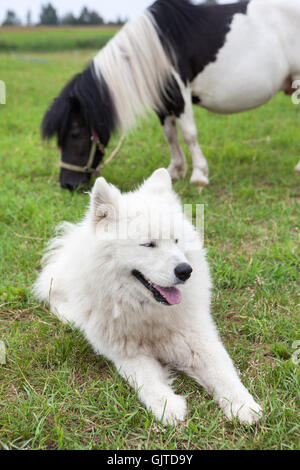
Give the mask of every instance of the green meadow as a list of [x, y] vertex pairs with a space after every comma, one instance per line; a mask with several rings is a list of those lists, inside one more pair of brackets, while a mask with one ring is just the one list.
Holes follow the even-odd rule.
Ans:
[[39, 51], [62, 51], [78, 49], [99, 49], [104, 46], [116, 31], [117, 27], [62, 27], [57, 28], [49, 27], [32, 27], [28, 28], [16, 27], [12, 27], [0, 28], [0, 53], [5, 52], [16, 52]]
[[[189, 164], [188, 176], [173, 186], [185, 203], [203, 203], [205, 210], [205, 241], [214, 284], [212, 312], [223, 340], [247, 387], [264, 408], [264, 420], [253, 426], [243, 426], [238, 421], [228, 422], [204, 390], [183, 374], [177, 374], [175, 384], [176, 391], [187, 396], [188, 406], [187, 421], [177, 426], [163, 427], [139, 402], [136, 395], [106, 359], [96, 355], [82, 335], [70, 325], [64, 325], [32, 297], [31, 286], [39, 270], [42, 253], [57, 224], [64, 220], [80, 221], [88, 202], [88, 194], [61, 190], [58, 181], [59, 152], [54, 141], [47, 144], [41, 141], [39, 127], [46, 108], [69, 78], [83, 68], [96, 52], [96, 43], [90, 42], [91, 49], [83, 50], [79, 42], [106, 41], [108, 32], [95, 30], [5, 31], [0, 29], [0, 79], [6, 83], [6, 105], [0, 105], [0, 339], [6, 346], [6, 362], [0, 365], [0, 449], [254, 449], [299, 449], [299, 365], [293, 343], [300, 339], [298, 283], [299, 275], [300, 176], [293, 171], [300, 157], [300, 120], [298, 107], [292, 104], [290, 98], [280, 93], [271, 103], [253, 111], [232, 116], [215, 115], [195, 108], [199, 139], [210, 166], [210, 185], [199, 195], [196, 187], [190, 186], [191, 159], [184, 145]], [[152, 113], [128, 134], [118, 155], [103, 172], [103, 176], [124, 191], [133, 189], [156, 168], [169, 165], [169, 151], [156, 116]], [[119, 136], [115, 135], [110, 144], [108, 152], [116, 146]]]

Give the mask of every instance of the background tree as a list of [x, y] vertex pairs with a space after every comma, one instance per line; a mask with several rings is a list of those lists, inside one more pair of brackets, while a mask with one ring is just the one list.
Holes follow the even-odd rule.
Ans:
[[120, 26], [124, 25], [128, 20], [129, 22], [129, 19], [128, 18], [122, 19], [119, 15], [114, 23], [115, 25]]
[[104, 21], [102, 17], [95, 11], [91, 11], [90, 14], [90, 25], [103, 25], [104, 23]]
[[122, 18], [119, 16], [115, 19], [117, 20], [111, 20], [107, 22], [107, 25], [110, 26], [121, 26], [128, 22], [129, 20], [129, 18]]
[[55, 8], [49, 3], [50, 4], [42, 6], [42, 9], [40, 15], [40, 24], [43, 25], [58, 25], [59, 23], [58, 16]]
[[95, 11], [90, 11], [87, 7], [83, 7], [80, 14], [78, 18], [78, 24], [83, 25], [103, 25], [104, 21], [102, 17]]
[[32, 19], [31, 12], [32, 11], [28, 10], [26, 16], [26, 22], [27, 26], [31, 26], [32, 24]]
[[2, 26], [16, 26], [21, 25], [21, 21], [20, 20], [17, 16], [15, 12], [11, 10], [7, 10], [5, 19], [4, 20], [2, 24]]
[[78, 19], [72, 14], [74, 13], [68, 13], [61, 19], [61, 23], [64, 25], [78, 25]]

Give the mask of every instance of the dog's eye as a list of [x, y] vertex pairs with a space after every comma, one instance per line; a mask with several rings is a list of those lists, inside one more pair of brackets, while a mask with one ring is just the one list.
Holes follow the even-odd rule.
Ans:
[[141, 244], [141, 246], [145, 247], [149, 247], [152, 248], [156, 247], [156, 244], [153, 242], [148, 242], [150, 243]]
[[178, 244], [179, 240], [177, 239], [175, 239], [175, 243]]

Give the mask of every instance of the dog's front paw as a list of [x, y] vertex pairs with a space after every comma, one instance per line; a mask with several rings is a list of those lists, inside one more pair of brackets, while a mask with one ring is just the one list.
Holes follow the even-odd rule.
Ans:
[[157, 419], [165, 425], [171, 424], [176, 424], [181, 421], [184, 421], [187, 409], [186, 402], [185, 398], [175, 394], [162, 397], [156, 400], [156, 402], [151, 405], [151, 410]]
[[223, 399], [221, 403], [224, 412], [228, 419], [238, 418], [241, 423], [249, 425], [253, 424], [262, 418], [262, 409], [258, 403], [256, 403], [251, 395], [239, 398], [238, 398], [230, 402], [229, 400]]

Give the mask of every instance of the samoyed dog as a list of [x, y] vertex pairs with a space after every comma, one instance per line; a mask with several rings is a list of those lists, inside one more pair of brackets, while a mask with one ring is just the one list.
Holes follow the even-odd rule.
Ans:
[[91, 193], [89, 208], [83, 220], [77, 224], [64, 224], [59, 235], [52, 240], [43, 261], [43, 268], [34, 286], [34, 291], [38, 299], [48, 304], [52, 312], [65, 322], [72, 322], [82, 331], [96, 353], [103, 355], [114, 363], [119, 372], [137, 392], [142, 403], [164, 424], [174, 424], [185, 419], [187, 410], [186, 399], [173, 391], [170, 370], [176, 369], [187, 373], [211, 394], [229, 419], [236, 417], [243, 423], [252, 424], [261, 417], [261, 408], [243, 385], [219, 337], [210, 313], [211, 282], [208, 265], [199, 235], [184, 213], [177, 195], [173, 192], [171, 180], [167, 170], [159, 168], [135, 191], [123, 194], [101, 177], [97, 179]]

